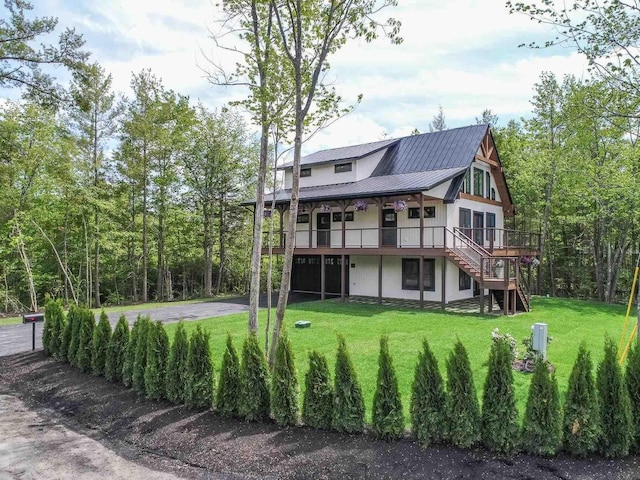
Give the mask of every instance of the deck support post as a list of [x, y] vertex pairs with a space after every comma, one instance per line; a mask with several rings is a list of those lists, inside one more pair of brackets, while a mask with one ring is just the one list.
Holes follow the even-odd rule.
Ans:
[[420, 248], [424, 248], [424, 196], [421, 191], [420, 194], [420, 203], [419, 201], [420, 207], [420, 215], [419, 220], [420, 218]]
[[492, 290], [489, 290], [488, 299], [488, 313], [490, 313], [490, 315], [493, 311], [494, 295], [493, 297]]
[[[346, 261], [346, 257], [343, 253], [341, 256], [341, 293], [340, 291], [341, 296], [341, 300], [344, 304], [346, 297], [346, 264], [345, 266]], [[343, 214], [344, 216], [344, 211]]]
[[447, 259], [444, 255], [442, 258], [442, 276], [441, 281], [442, 285], [441, 292], [442, 290], [441, 301], [441, 306], [442, 310], [445, 310], [446, 306], [446, 277]]
[[424, 256], [420, 256], [419, 269], [419, 303], [420, 309], [424, 309]]
[[480, 314], [484, 314], [485, 301], [484, 286], [482, 283], [480, 286]]
[[382, 274], [383, 260], [383, 256], [381, 255], [379, 256], [378, 275], [378, 304], [382, 304]]
[[314, 208], [312, 205], [309, 210], [309, 242], [308, 246], [309, 248], [313, 248], [313, 214]]
[[341, 211], [341, 228], [342, 230], [341, 235], [342, 233], [341, 242], [342, 247], [344, 250], [346, 243], [346, 223], [345, 225], [346, 219], [345, 220], [346, 212], [345, 214], [346, 207], [346, 203], [342, 202], [340, 203]]
[[506, 317], [509, 313], [509, 298], [510, 298], [509, 294], [509, 290], [505, 289], [503, 292], [503, 313]]
[[325, 255], [321, 253], [321, 300], [323, 300], [326, 298], [325, 287]]

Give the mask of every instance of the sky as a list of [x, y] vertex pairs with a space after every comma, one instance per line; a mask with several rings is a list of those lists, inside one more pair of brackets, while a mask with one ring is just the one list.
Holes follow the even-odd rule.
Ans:
[[[402, 22], [401, 35], [405, 41], [400, 45], [393, 45], [386, 39], [380, 38], [371, 43], [352, 41], [329, 59], [331, 67], [327, 77], [347, 103], [353, 103], [359, 94], [363, 95], [362, 103], [354, 111], [311, 138], [304, 146], [304, 154], [317, 150], [379, 140], [386, 135], [393, 138], [410, 134], [414, 127], [424, 133], [441, 105], [449, 128], [473, 124], [485, 108], [498, 115], [500, 124], [530, 115], [533, 87], [543, 70], [559, 75], [573, 74], [581, 78], [587, 78], [586, 61], [568, 48], [539, 49], [519, 48], [519, 44], [550, 39], [554, 32], [520, 14], [509, 14], [503, 0], [399, 0], [399, 6], [382, 11], [379, 19], [394, 17]], [[209, 35], [219, 29], [221, 16], [214, 0], [34, 0], [34, 15], [59, 17], [59, 28], [72, 27], [86, 39], [85, 49], [112, 75], [115, 90], [127, 95], [132, 74], [148, 67], [163, 80], [165, 87], [189, 96], [194, 103], [199, 101], [211, 108], [220, 108], [231, 100], [241, 98], [247, 93], [242, 88], [211, 85], [205, 73], [211, 69], [210, 58], [230, 70], [237, 59], [215, 47]], [[65, 71], [58, 71], [58, 77], [65, 82]]]

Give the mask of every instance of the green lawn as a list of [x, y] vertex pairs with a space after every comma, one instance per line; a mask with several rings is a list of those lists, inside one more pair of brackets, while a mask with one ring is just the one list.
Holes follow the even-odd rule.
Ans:
[[[369, 420], [377, 372], [377, 361], [380, 335], [387, 333], [407, 417], [414, 368], [423, 338], [427, 338], [436, 356], [445, 379], [445, 360], [457, 336], [468, 349], [479, 399], [481, 399], [492, 330], [498, 327], [502, 333], [511, 333], [519, 342], [529, 333], [532, 323], [545, 321], [549, 326], [549, 333], [554, 339], [548, 350], [548, 356], [555, 366], [562, 396], [580, 343], [586, 341], [595, 363], [601, 358], [604, 336], [607, 332], [618, 342], [624, 319], [625, 307], [584, 301], [539, 298], [533, 300], [533, 311], [515, 317], [468, 315], [366, 305], [342, 304], [332, 300], [295, 304], [288, 308], [285, 321], [295, 353], [301, 390], [304, 386], [304, 375], [307, 369], [307, 352], [315, 348], [326, 355], [332, 370], [335, 359], [336, 334], [341, 333], [345, 336], [365, 398], [367, 414]], [[211, 332], [211, 344], [215, 368], [219, 368], [227, 331], [232, 334], [239, 352], [247, 330], [247, 314], [237, 314], [185, 323], [189, 332], [199, 323]], [[518, 404], [521, 415], [524, 409], [530, 375], [514, 372]], [[295, 329], [292, 324], [299, 320], [311, 320], [311, 329]], [[260, 331], [264, 329], [267, 313], [261, 312]], [[172, 336], [177, 324], [167, 324], [167, 332]], [[264, 333], [260, 344], [264, 345]]]

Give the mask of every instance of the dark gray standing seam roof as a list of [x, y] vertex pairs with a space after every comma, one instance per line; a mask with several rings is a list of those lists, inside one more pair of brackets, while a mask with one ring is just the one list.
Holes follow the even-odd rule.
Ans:
[[[301, 165], [306, 166], [315, 165], [343, 160], [357, 159], [371, 154], [377, 151], [381, 150], [389, 145], [399, 141], [398, 139], [389, 139], [365, 144], [322, 150], [306, 156], [301, 159]], [[287, 162], [279, 167], [280, 169], [292, 168], [293, 162]]]

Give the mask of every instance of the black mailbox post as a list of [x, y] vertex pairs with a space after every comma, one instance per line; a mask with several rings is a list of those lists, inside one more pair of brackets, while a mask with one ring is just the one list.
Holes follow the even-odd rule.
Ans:
[[23, 324], [32, 324], [32, 351], [36, 350], [35, 349], [36, 324], [37, 323], [44, 322], [44, 314], [35, 312], [33, 313], [28, 313], [23, 315]]

